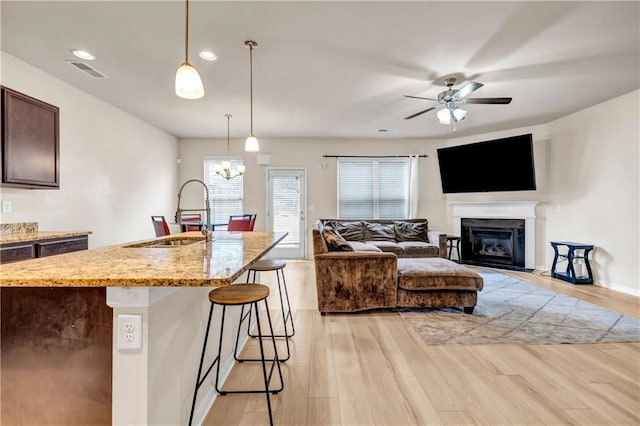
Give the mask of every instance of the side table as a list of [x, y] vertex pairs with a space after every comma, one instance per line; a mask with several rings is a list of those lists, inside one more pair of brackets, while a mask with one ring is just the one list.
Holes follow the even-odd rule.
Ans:
[[[551, 270], [552, 277], [557, 278], [575, 284], [593, 284], [593, 279], [592, 270], [589, 261], [589, 253], [594, 247], [593, 245], [575, 242], [559, 241], [551, 241], [550, 243], [554, 250], [555, 254]], [[574, 260], [582, 259], [586, 270], [586, 275], [583, 267], [576, 271], [576, 264]], [[566, 270], [562, 272], [557, 271], [558, 263], [563, 261], [567, 262]], [[559, 247], [566, 247], [566, 253], [560, 253]]]
[[461, 240], [461, 237], [457, 236], [452, 236], [448, 235], [447, 237], [448, 253], [448, 259], [451, 260], [452, 250], [453, 252], [454, 245], [455, 243], [455, 247], [457, 256], [456, 260], [458, 264], [461, 262], [460, 249], [459, 245]]

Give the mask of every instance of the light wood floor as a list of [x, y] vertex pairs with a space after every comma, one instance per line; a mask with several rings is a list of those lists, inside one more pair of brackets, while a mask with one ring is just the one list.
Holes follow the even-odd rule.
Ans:
[[[285, 270], [295, 317], [296, 334], [293, 338], [291, 359], [283, 365], [286, 389], [272, 397], [275, 425], [457, 425], [470, 424], [493, 425], [640, 425], [640, 343], [613, 344], [428, 346], [403, 321], [397, 313], [379, 311], [356, 314], [329, 314], [322, 316], [317, 312], [313, 261], [288, 261]], [[596, 286], [576, 286], [536, 274], [499, 271], [639, 319], [640, 299]], [[265, 395], [228, 395], [218, 397], [204, 424], [209, 425], [268, 425]], [[262, 377], [258, 366], [245, 363], [234, 368], [226, 384], [259, 385]], [[271, 307], [279, 306], [272, 274], [263, 274], [263, 282], [272, 286]]]

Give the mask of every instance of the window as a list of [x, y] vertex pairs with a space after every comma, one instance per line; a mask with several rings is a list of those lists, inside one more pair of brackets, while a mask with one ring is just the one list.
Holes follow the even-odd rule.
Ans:
[[338, 218], [345, 219], [398, 219], [408, 217], [409, 160], [405, 158], [368, 158], [346, 159], [338, 159]]
[[[211, 215], [211, 219], [212, 223], [227, 223], [230, 215], [243, 214], [243, 176], [239, 176], [235, 178], [228, 180], [216, 174], [214, 170], [215, 164], [219, 164], [228, 158], [209, 157], [204, 159], [204, 181], [208, 188], [210, 197]], [[229, 159], [232, 170], [236, 170], [238, 165], [243, 164], [241, 159]]]

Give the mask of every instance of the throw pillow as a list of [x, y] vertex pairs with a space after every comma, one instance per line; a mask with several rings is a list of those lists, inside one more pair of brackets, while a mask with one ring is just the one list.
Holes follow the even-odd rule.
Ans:
[[422, 241], [424, 242], [428, 240], [428, 221], [420, 222], [407, 222], [397, 221], [393, 223], [395, 226], [396, 240], [400, 242], [405, 241]]
[[332, 222], [328, 224], [346, 240], [351, 241], [364, 241], [364, 222], [360, 221], [341, 221], [337, 220]]
[[338, 233], [330, 227], [323, 227], [322, 235], [327, 245], [329, 251], [354, 251], [350, 244]]
[[386, 224], [371, 222], [365, 222], [364, 237], [364, 241], [395, 241], [395, 232], [393, 224]]

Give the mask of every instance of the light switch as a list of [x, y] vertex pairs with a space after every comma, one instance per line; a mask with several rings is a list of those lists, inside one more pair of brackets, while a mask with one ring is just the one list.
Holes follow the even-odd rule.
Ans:
[[2, 201], [2, 213], [11, 213], [12, 209], [12, 202], [8, 200], [4, 201]]

